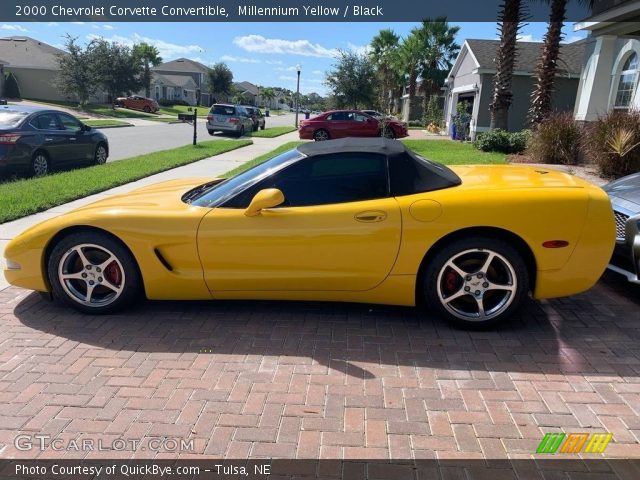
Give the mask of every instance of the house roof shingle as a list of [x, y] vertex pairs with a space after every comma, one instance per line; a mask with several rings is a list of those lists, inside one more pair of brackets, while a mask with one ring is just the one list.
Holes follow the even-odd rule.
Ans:
[[248, 93], [252, 95], [257, 96], [259, 93], [259, 88], [255, 85], [247, 81], [242, 81], [244, 82], [235, 82], [234, 85], [235, 85], [237, 89], [241, 91], [241, 93]]
[[180, 58], [164, 63], [152, 68], [153, 70], [162, 71], [172, 71], [190, 73], [206, 73], [209, 71], [209, 67], [197, 61], [186, 58]]
[[185, 88], [186, 87], [197, 87], [194, 81], [190, 76], [180, 75], [162, 74], [154, 73], [154, 80], [159, 80], [166, 85], [169, 86]]
[[30, 37], [22, 36], [14, 36], [10, 37], [0, 38], [0, 56], [6, 65], [16, 67], [25, 67], [59, 70], [59, 65], [57, 56], [66, 53], [62, 50]]
[[[560, 48], [560, 54], [558, 64], [558, 70], [572, 74], [580, 74], [582, 67], [585, 45], [585, 41], [579, 41], [568, 44], [562, 44]], [[524, 72], [534, 72], [539, 59], [543, 43], [539, 42], [517, 42], [517, 56], [514, 70]], [[468, 39], [467, 43], [473, 54], [479, 64], [479, 68], [491, 69], [495, 69], [494, 59], [499, 46], [499, 40]]]

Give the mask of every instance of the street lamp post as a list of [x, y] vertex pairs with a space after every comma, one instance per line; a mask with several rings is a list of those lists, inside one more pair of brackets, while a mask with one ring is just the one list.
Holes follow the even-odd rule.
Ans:
[[297, 86], [295, 104], [295, 127], [298, 128], [299, 103], [300, 80], [301, 67], [298, 63], [296, 66], [297, 76]]

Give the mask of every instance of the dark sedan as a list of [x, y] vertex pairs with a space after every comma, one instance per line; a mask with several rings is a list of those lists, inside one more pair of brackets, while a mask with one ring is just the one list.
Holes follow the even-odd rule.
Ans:
[[387, 138], [402, 138], [408, 136], [407, 124], [392, 118], [384, 118], [378, 119], [360, 111], [352, 110], [337, 110], [323, 113], [316, 117], [299, 122], [299, 138], [319, 141], [350, 137], [370, 137], [383, 136]]
[[616, 246], [609, 268], [614, 271], [623, 275], [632, 283], [640, 284], [640, 173], [636, 173], [609, 183], [604, 188], [610, 197], [614, 212], [616, 224]]
[[104, 134], [84, 124], [72, 115], [62, 111], [25, 106], [8, 105], [0, 107], [0, 175], [4, 176], [14, 173], [36, 176], [43, 176], [54, 170], [79, 166], [103, 164], [107, 161], [109, 151], [108, 140]]

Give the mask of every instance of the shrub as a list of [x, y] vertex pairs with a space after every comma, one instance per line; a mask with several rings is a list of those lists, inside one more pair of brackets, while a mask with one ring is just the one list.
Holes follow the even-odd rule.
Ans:
[[619, 111], [613, 111], [608, 114], [589, 124], [586, 128], [583, 136], [582, 147], [587, 161], [596, 165], [603, 176], [616, 178], [640, 171], [640, 111], [623, 112]]
[[425, 113], [423, 119], [423, 125], [435, 124], [439, 125], [443, 122], [444, 114], [443, 110], [440, 106], [440, 101], [437, 95], [431, 95], [428, 100], [426, 104]]
[[411, 120], [408, 122], [408, 126], [411, 127], [423, 127], [424, 125], [424, 123], [420, 120]]
[[4, 85], [4, 89], [3, 96], [10, 98], [21, 98], [20, 88], [19, 87], [18, 82], [15, 76], [12, 72], [5, 73]]
[[528, 144], [527, 153], [535, 163], [544, 163], [573, 165], [578, 163], [579, 157], [581, 132], [581, 128], [574, 120], [573, 115], [569, 112], [557, 112], [551, 114], [545, 121], [537, 125], [532, 132]]
[[482, 151], [489, 152], [499, 152], [507, 154], [520, 153], [525, 150], [530, 133], [526, 130], [511, 133], [500, 129], [496, 129], [487, 132], [483, 132], [478, 134], [474, 142], [475, 147]]
[[186, 101], [178, 99], [172, 100], [165, 99], [161, 99], [158, 101], [159, 105], [164, 106], [170, 107], [176, 105], [181, 105], [185, 106], [190, 105]]

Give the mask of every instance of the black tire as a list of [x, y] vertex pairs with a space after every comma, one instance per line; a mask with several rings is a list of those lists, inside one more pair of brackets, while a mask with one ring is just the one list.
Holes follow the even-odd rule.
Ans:
[[46, 152], [39, 150], [34, 153], [32, 157], [30, 169], [30, 175], [34, 177], [41, 177], [45, 176], [50, 173], [51, 169], [50, 159]]
[[[479, 236], [472, 236], [451, 243], [445, 246], [430, 258], [422, 279], [422, 291], [427, 307], [456, 327], [475, 330], [491, 328], [505, 321], [516, 312], [529, 291], [529, 274], [524, 260], [519, 252], [505, 241], [495, 238]], [[480, 304], [486, 316], [481, 317]], [[487, 268], [486, 263], [492, 254], [492, 259]]]
[[148, 106], [144, 106], [143, 109], [143, 111], [147, 113], [151, 113], [151, 108]]
[[238, 138], [240, 138], [245, 135], [245, 130], [244, 126], [241, 126], [241, 128], [237, 135]]
[[318, 129], [320, 130], [315, 131], [313, 137], [315, 141], [325, 141], [330, 139], [331, 138], [329, 132], [323, 129]]
[[264, 122], [260, 127], [261, 130], [265, 130], [266, 125]]
[[395, 139], [395, 133], [392, 128], [386, 128], [382, 131], [381, 136], [383, 136], [385, 138], [391, 139]]
[[214, 130], [208, 130], [208, 132], [210, 136], [214, 136], [215, 132]]
[[[105, 233], [88, 231], [70, 234], [59, 241], [53, 248], [47, 262], [47, 274], [55, 298], [83, 313], [92, 314], [107, 314], [116, 312], [128, 306], [138, 299], [143, 288], [137, 264], [129, 251], [118, 241]], [[87, 261], [86, 265], [78, 252], [79, 248]], [[63, 278], [63, 275], [72, 275], [78, 278]], [[92, 284], [91, 295], [88, 285]]]
[[106, 163], [108, 156], [108, 152], [106, 147], [103, 143], [99, 143], [96, 148], [94, 155], [94, 162], [92, 162], [96, 165], [101, 165]]

